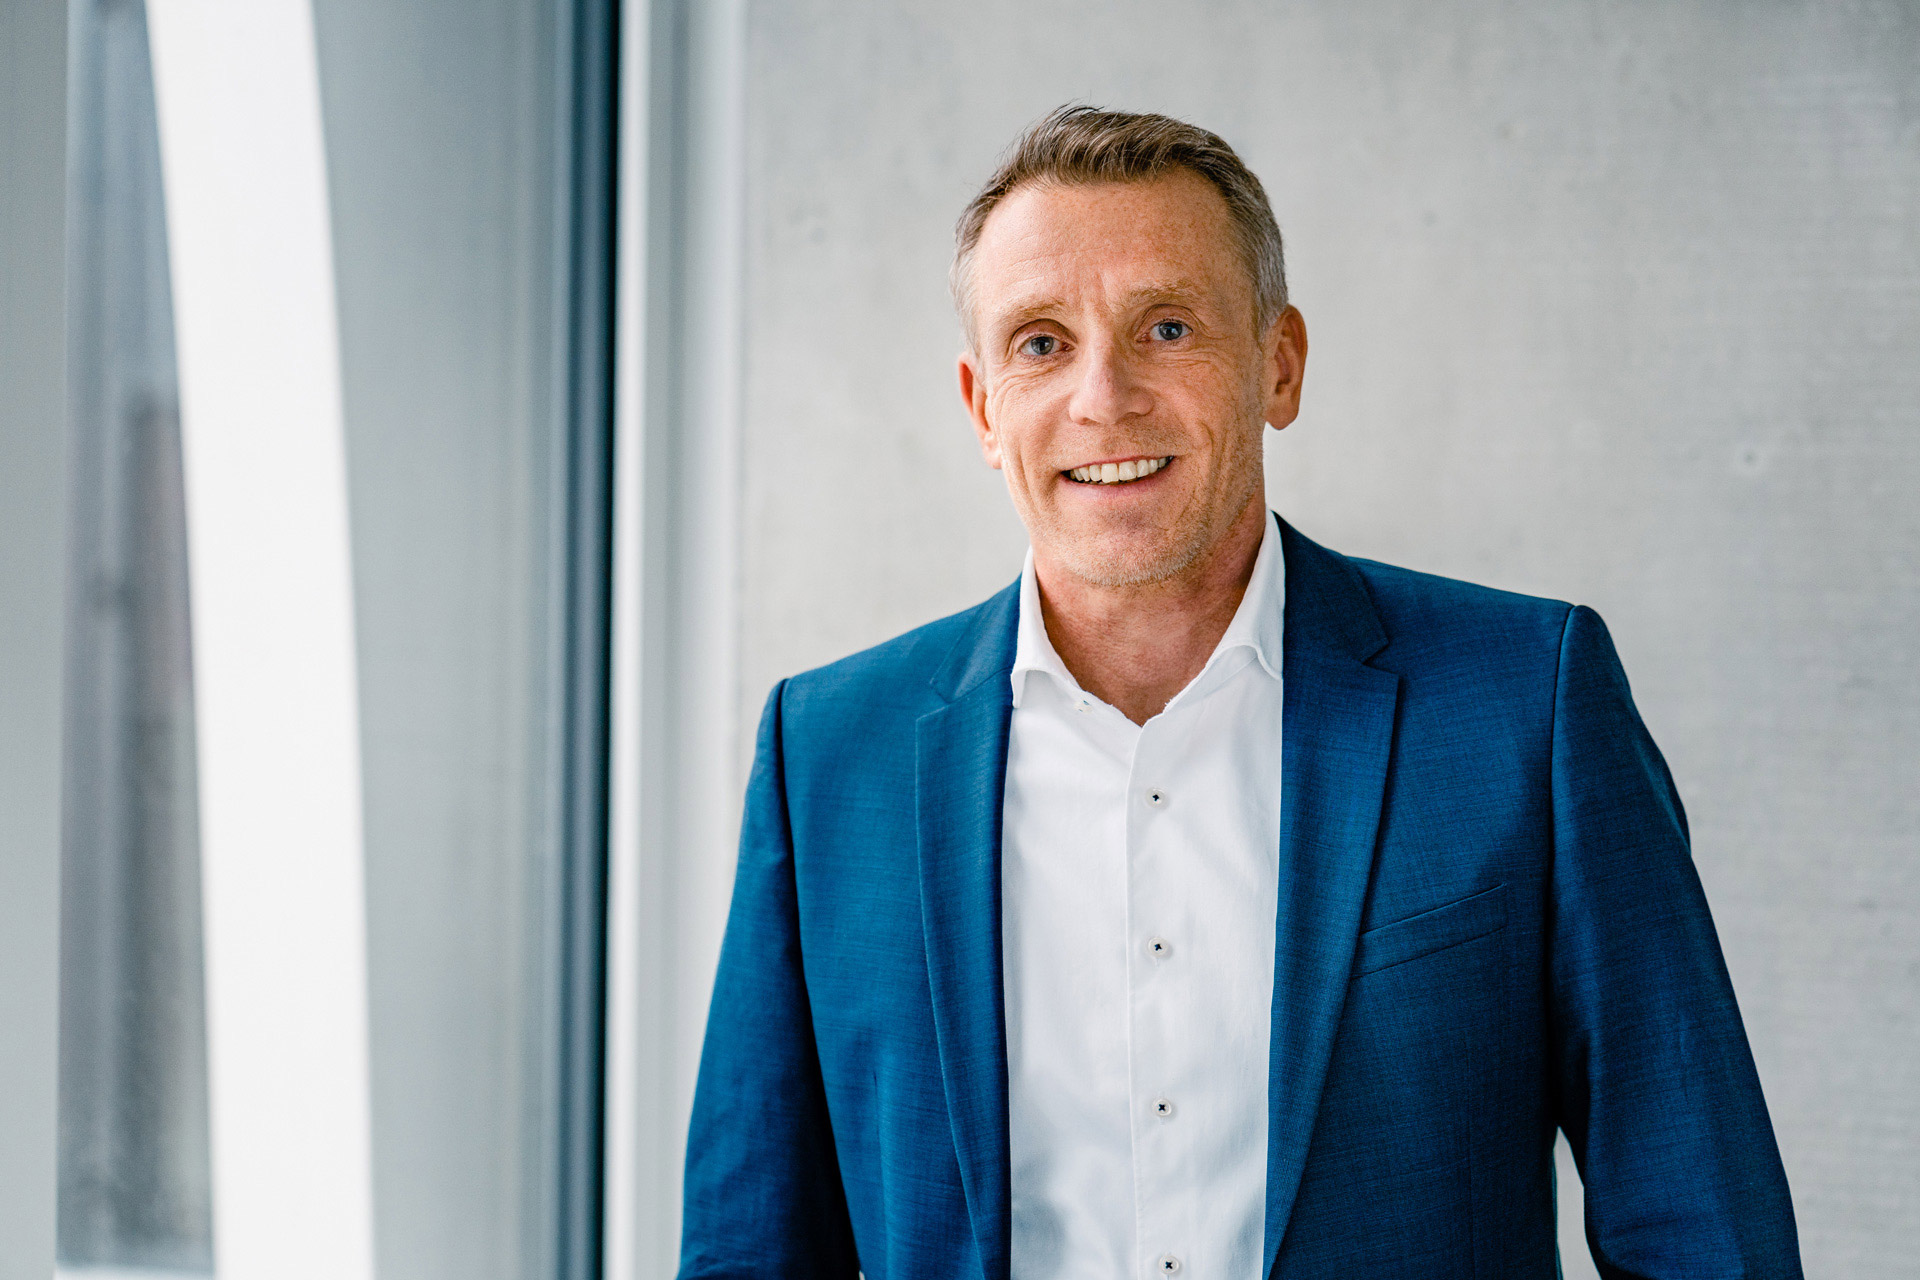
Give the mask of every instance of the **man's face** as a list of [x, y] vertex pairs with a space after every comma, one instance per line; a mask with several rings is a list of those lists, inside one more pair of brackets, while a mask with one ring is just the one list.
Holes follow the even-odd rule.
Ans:
[[1256, 332], [1252, 285], [1223, 200], [1207, 181], [1184, 170], [1151, 182], [1081, 186], [1030, 184], [1000, 202], [986, 222], [971, 263], [976, 346], [960, 358], [960, 380], [987, 462], [1003, 471], [1042, 568], [1063, 571], [1093, 586], [1120, 586], [1168, 580], [1194, 565], [1263, 494], [1262, 423], [1285, 426], [1296, 414], [1306, 333], [1292, 309], [1263, 335]]

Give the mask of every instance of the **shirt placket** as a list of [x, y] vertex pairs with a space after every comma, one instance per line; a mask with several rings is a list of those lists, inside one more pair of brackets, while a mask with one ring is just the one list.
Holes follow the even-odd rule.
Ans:
[[1145, 1278], [1187, 1274], [1184, 1259], [1192, 1224], [1181, 1221], [1178, 1207], [1184, 1199], [1173, 1185], [1189, 1162], [1182, 1138], [1182, 1100], [1173, 1096], [1171, 1083], [1180, 1077], [1178, 1020], [1181, 1001], [1180, 943], [1169, 923], [1184, 918], [1178, 877], [1172, 874], [1178, 859], [1179, 802], [1172, 713], [1164, 713], [1144, 727], [1134, 751], [1127, 796], [1127, 963], [1130, 1126], [1133, 1158], [1136, 1275]]

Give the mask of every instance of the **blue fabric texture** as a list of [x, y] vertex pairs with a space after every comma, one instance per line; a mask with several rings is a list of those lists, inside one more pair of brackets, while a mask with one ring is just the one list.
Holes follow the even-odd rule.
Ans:
[[[1670, 775], [1638, 716], [1605, 628], [1594, 612], [1339, 556], [1281, 524], [1287, 569], [1282, 833], [1272, 1029], [1266, 1271], [1274, 1277], [1555, 1277], [1554, 1130], [1564, 1129], [1584, 1175], [1590, 1243], [1604, 1277], [1787, 1278], [1801, 1275], [1789, 1191]], [[699, 1076], [686, 1168], [683, 1278], [1009, 1280], [1010, 1203], [999, 893], [1000, 828], [1017, 595], [1012, 587], [973, 609], [779, 685], [767, 702], [749, 789], [738, 871]]]

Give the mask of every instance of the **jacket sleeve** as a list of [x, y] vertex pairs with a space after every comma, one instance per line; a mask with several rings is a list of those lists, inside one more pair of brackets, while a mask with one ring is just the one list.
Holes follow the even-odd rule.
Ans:
[[1560, 1122], [1583, 1175], [1588, 1242], [1603, 1277], [1708, 1277], [1797, 1278], [1802, 1274], [1789, 1192], [1740, 1016], [1700, 882], [1692, 863], [1685, 815], [1667, 767], [1637, 714], [1609, 636], [1597, 613], [1583, 607], [1570, 611], [1563, 634], [1556, 697], [1552, 759], [1554, 849], [1550, 973]]
[[854, 1280], [858, 1267], [817, 1056], [803, 967], [782, 743], [782, 684], [771, 693], [762, 718], [746, 801], [736, 881], [719, 963], [694, 1100], [686, 1164], [680, 1277], [684, 1280]]

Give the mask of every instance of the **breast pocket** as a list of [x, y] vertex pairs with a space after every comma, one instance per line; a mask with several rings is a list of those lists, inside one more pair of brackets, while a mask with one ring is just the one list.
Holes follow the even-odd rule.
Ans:
[[1502, 884], [1422, 913], [1364, 932], [1360, 937], [1353, 977], [1358, 977], [1401, 964], [1480, 938], [1504, 928], [1508, 919], [1509, 889]]

